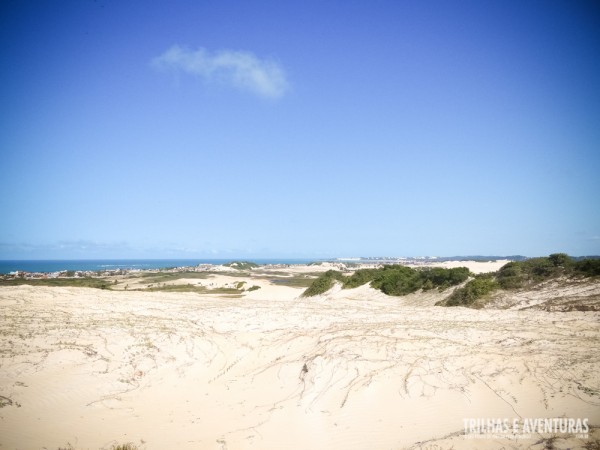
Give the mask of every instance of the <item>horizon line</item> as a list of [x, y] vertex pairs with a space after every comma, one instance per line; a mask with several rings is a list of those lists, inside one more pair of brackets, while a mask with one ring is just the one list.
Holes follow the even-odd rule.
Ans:
[[[363, 256], [345, 257], [333, 256], [329, 257], [285, 256], [260, 256], [252, 257], [246, 256], [216, 257], [112, 257], [106, 257], [78, 258], [74, 257], [60, 258], [0, 258], [0, 261], [92, 261], [115, 260], [123, 261], [130, 260], [144, 260], [148, 261], [175, 260], [221, 260], [225, 261], [238, 260], [250, 261], [253, 260], [306, 260], [335, 261], [374, 260], [420, 259], [439, 259], [462, 258], [495, 258], [499, 259], [506, 258], [532, 258], [549, 255], [538, 255], [532, 256], [521, 254], [499, 254], [495, 255], [477, 254], [455, 254], [451, 255], [413, 255], [391, 256]], [[600, 255], [587, 254], [583, 255], [567, 255], [576, 258], [585, 257], [600, 257]]]

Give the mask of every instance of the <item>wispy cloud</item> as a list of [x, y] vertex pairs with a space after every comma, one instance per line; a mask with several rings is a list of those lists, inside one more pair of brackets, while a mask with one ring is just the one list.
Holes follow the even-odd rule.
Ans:
[[284, 95], [289, 87], [284, 70], [278, 63], [270, 60], [260, 59], [250, 52], [223, 50], [211, 53], [202, 48], [194, 51], [177, 46], [173, 46], [162, 54], [152, 60], [153, 67], [183, 72], [210, 81], [217, 81], [229, 83], [239, 89], [246, 90], [263, 97], [278, 98]]

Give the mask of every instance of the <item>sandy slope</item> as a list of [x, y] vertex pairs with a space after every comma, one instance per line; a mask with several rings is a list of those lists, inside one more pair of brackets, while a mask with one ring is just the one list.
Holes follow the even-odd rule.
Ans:
[[[426, 299], [416, 297], [390, 298], [366, 286], [351, 290], [334, 289], [324, 297], [297, 299], [300, 290], [272, 285], [260, 279], [261, 289], [240, 298], [221, 298], [182, 293], [120, 292], [78, 288], [0, 287], [0, 402], [0, 449], [55, 449], [70, 443], [76, 448], [109, 448], [112, 443], [131, 441], [146, 449], [266, 449], [529, 448], [544, 448], [537, 435], [528, 440], [470, 440], [463, 436], [463, 418], [588, 417], [591, 425], [600, 426], [600, 314], [592, 312], [561, 313], [530, 310], [475, 310], [430, 306], [439, 299], [434, 292]], [[571, 438], [556, 445], [580, 446], [587, 441]], [[228, 282], [224, 274], [218, 283]]]
[[479, 261], [454, 261], [432, 262], [421, 264], [405, 264], [410, 267], [441, 267], [446, 268], [467, 267], [472, 272], [478, 274], [478, 273], [495, 272], [510, 261], [508, 260], [497, 260], [493, 261], [487, 261], [483, 262]]
[[600, 310], [600, 282], [583, 278], [573, 279], [560, 278], [549, 280], [529, 289], [522, 289], [515, 291], [499, 291], [492, 296], [485, 307], [495, 309], [535, 309], [549, 311]]

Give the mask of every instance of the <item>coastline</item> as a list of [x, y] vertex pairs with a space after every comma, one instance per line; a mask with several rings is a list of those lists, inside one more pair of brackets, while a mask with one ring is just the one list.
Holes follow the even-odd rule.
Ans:
[[[0, 276], [19, 273], [37, 276], [45, 275], [64, 276], [66, 272], [77, 272], [84, 276], [96, 276], [100, 274], [123, 274], [132, 272], [178, 270], [195, 270], [200, 267], [204, 270], [213, 269], [218, 270], [226, 264], [236, 261], [247, 261], [238, 259], [105, 259], [83, 259], [81, 260], [0, 260]], [[400, 264], [412, 267], [468, 267], [474, 263], [475, 271], [479, 270], [486, 271], [487, 267], [483, 263], [491, 264], [499, 261], [505, 263], [512, 259], [502, 257], [491, 260], [484, 259], [480, 260], [452, 260], [445, 258], [433, 258], [418, 257], [414, 258], [357, 258], [353, 259], [333, 258], [326, 259], [278, 258], [263, 259], [259, 258], [246, 260], [265, 268], [285, 268], [292, 267], [329, 265], [346, 269], [378, 267], [385, 264]]]
[[[209, 259], [205, 258], [175, 259], [160, 259], [41, 259], [16, 260], [12, 259], [0, 260], [0, 275], [16, 271], [28, 273], [52, 273], [68, 271], [96, 272], [110, 270], [157, 270], [171, 268], [195, 267], [199, 265], [223, 265], [236, 259]], [[259, 258], [254, 260], [259, 264], [306, 264], [319, 260], [306, 258], [277, 258], [263, 259]]]

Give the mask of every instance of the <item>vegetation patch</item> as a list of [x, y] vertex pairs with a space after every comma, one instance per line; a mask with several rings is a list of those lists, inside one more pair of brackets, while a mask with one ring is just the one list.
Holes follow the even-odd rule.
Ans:
[[533, 258], [523, 261], [519, 261], [511, 262], [502, 267], [497, 273], [496, 277], [501, 288], [506, 289], [515, 289], [527, 287], [551, 279], [566, 276], [570, 278], [577, 277], [593, 277], [600, 276], [600, 259], [593, 259], [589, 258], [576, 260], [563, 253], [558, 253], [545, 257]]
[[191, 292], [203, 294], [210, 292], [209, 289], [203, 286], [190, 284], [166, 284], [155, 286], [151, 285], [145, 288], [139, 290], [154, 292]]
[[[124, 444], [120, 444], [112, 445], [110, 450], [139, 450], [138, 446], [132, 443], [126, 443]], [[73, 444], [68, 443], [66, 447], [59, 447], [58, 450], [75, 450], [75, 448], [71, 445]]]
[[125, 443], [127, 444], [113, 445], [111, 450], [138, 450], [138, 447], [132, 443]]
[[462, 267], [449, 269], [439, 268], [414, 269], [403, 266], [384, 266], [382, 272], [370, 285], [388, 295], [401, 296], [416, 292], [421, 289], [425, 290], [436, 289], [442, 291], [452, 286], [455, 286], [467, 280], [470, 274], [469, 269]]
[[159, 283], [163, 283], [176, 280], [183, 279], [207, 279], [211, 273], [205, 272], [183, 271], [181, 272], [160, 272], [142, 273], [138, 278], [144, 278], [144, 282], [150, 284]]
[[311, 285], [303, 292], [302, 297], [310, 297], [318, 295], [326, 292], [334, 286], [336, 280], [343, 282], [345, 278], [339, 271], [330, 270], [324, 273], [311, 283]]
[[449, 269], [441, 268], [435, 268], [415, 269], [400, 265], [386, 265], [381, 268], [375, 269], [359, 269], [350, 276], [345, 276], [340, 272], [331, 270], [318, 277], [302, 295], [306, 297], [321, 294], [332, 288], [336, 280], [340, 282], [344, 289], [355, 288], [370, 283], [371, 287], [380, 290], [388, 295], [397, 296], [406, 295], [418, 291], [419, 289], [428, 290], [436, 288], [442, 291], [451, 286], [457, 285], [467, 280], [470, 274], [469, 269], [462, 267]]
[[279, 277], [275, 278], [271, 277], [266, 277], [270, 282], [276, 285], [280, 285], [284, 286], [291, 287], [305, 288], [310, 287], [315, 280], [315, 276], [299, 275], [298, 276], [284, 277]]
[[155, 292], [191, 292], [201, 294], [242, 294], [244, 291], [240, 289], [224, 287], [214, 288], [210, 289], [204, 286], [189, 284], [163, 284], [165, 285], [148, 287], [140, 290]]
[[575, 259], [563, 253], [556, 253], [549, 256], [510, 262], [502, 267], [498, 272], [473, 276], [466, 267], [448, 269], [444, 268], [431, 268], [415, 269], [400, 265], [388, 265], [375, 269], [359, 269], [350, 276], [345, 276], [341, 272], [332, 270], [326, 272], [315, 279], [302, 295], [308, 297], [322, 294], [332, 288], [337, 280], [344, 289], [355, 288], [368, 283], [372, 287], [392, 296], [402, 296], [421, 290], [425, 291], [435, 289], [442, 291], [450, 287], [458, 286], [471, 278], [465, 285], [457, 289], [445, 299], [436, 304], [442, 306], [458, 306], [481, 307], [486, 298], [499, 289], [513, 290], [533, 287], [543, 282], [561, 277], [566, 277], [571, 279], [600, 277], [600, 259], [596, 258]]
[[85, 287], [103, 289], [110, 289], [113, 284], [109, 281], [104, 279], [91, 277], [75, 278], [24, 278], [9, 278], [5, 277], [0, 279], [0, 286], [17, 286], [21, 285], [42, 286], [69, 287]]
[[493, 275], [485, 274], [481, 274], [472, 279], [463, 287], [456, 290], [446, 299], [440, 302], [436, 303], [436, 305], [447, 306], [470, 306], [474, 305], [476, 301], [483, 298], [498, 289], [499, 285]]
[[509, 262], [495, 273], [479, 275], [469, 282], [463, 287], [456, 290], [447, 298], [436, 304], [442, 306], [460, 306], [479, 307], [483, 305], [481, 301], [498, 289], [509, 290], [515, 290], [534, 287], [549, 280], [565, 277], [570, 279], [577, 278], [590, 278], [600, 276], [600, 259], [587, 258], [583, 259], [575, 259], [563, 253], [557, 253], [544, 257], [540, 257], [519, 261]]
[[13, 403], [12, 399], [8, 398], [9, 397], [0, 396], [0, 408], [2, 408], [6, 406], [11, 406]]
[[576, 274], [581, 275], [588, 277], [595, 277], [600, 276], [600, 258], [586, 258], [586, 259], [575, 261], [573, 265], [573, 269]]
[[251, 270], [260, 267], [259, 265], [253, 262], [247, 261], [234, 261], [223, 264], [223, 266], [228, 267], [239, 270]]

